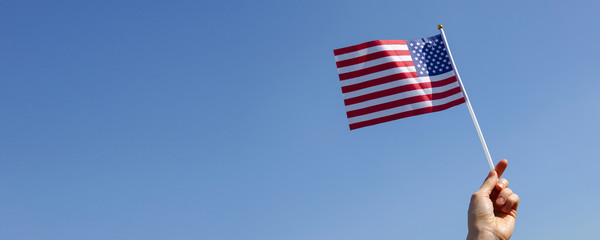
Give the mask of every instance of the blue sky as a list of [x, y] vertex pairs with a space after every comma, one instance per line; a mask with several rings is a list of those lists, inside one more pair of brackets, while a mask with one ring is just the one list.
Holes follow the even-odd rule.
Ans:
[[0, 239], [460, 239], [466, 236], [466, 214], [470, 194], [478, 188], [489, 169], [465, 104], [442, 112], [408, 118], [349, 132], [332, 50], [375, 39], [410, 39], [436, 35], [438, 24], [444, 24], [450, 46], [495, 162], [507, 157], [509, 186], [522, 197], [514, 239], [599, 239], [597, 214], [600, 210], [597, 151], [600, 114], [596, 89], [600, 88], [596, 73], [600, 48], [596, 2], [533, 1], [473, 2], [424, 1], [252, 1], [212, 2], [192, 1], [7, 1], [0, 3], [0, 181]]

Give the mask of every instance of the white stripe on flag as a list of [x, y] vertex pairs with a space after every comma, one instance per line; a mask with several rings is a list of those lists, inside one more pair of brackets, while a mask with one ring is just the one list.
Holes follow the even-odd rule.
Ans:
[[427, 76], [415, 78], [411, 78], [403, 79], [395, 81], [366, 88], [357, 90], [356, 91], [348, 92], [343, 94], [345, 100], [346, 99], [351, 98], [363, 95], [380, 91], [392, 88], [410, 84], [419, 83], [430, 82], [434, 82], [447, 79], [448, 78], [454, 76], [454, 72], [453, 71], [434, 76]]
[[358, 57], [371, 53], [382, 51], [391, 50], [408, 50], [408, 46], [404, 44], [387, 44], [385, 45], [379, 45], [367, 48], [352, 52], [339, 55], [335, 56], [336, 62], [337, 62]]

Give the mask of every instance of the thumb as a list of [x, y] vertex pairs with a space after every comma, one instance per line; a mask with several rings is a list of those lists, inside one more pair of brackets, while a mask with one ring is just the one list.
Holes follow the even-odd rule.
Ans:
[[490, 171], [487, 178], [486, 179], [480, 188], [479, 191], [486, 194], [487, 195], [491, 194], [491, 193], [499, 179], [497, 174], [496, 171]]

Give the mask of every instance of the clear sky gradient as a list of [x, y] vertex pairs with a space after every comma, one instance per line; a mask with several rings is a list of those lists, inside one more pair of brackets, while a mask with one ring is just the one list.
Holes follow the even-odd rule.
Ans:
[[600, 121], [598, 67], [600, 24], [598, 1], [374, 1], [2, 1], [0, 12], [0, 239], [22, 240], [189, 239], [357, 240], [374, 239], [465, 239], [469, 195], [479, 188], [489, 169], [465, 104], [443, 111], [349, 131], [332, 49], [378, 39], [409, 39], [438, 35], [437, 24], [443, 24], [457, 65], [495, 162], [507, 157], [509, 186], [522, 197], [513, 239], [600, 239], [599, 162], [598, 152]]

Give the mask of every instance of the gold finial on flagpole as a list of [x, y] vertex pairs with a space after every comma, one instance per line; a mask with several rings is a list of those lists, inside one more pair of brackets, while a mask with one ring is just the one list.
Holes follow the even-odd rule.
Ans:
[[443, 24], [442, 26], [441, 24], [437, 26], [438, 30], [442, 28], [443, 28]]

